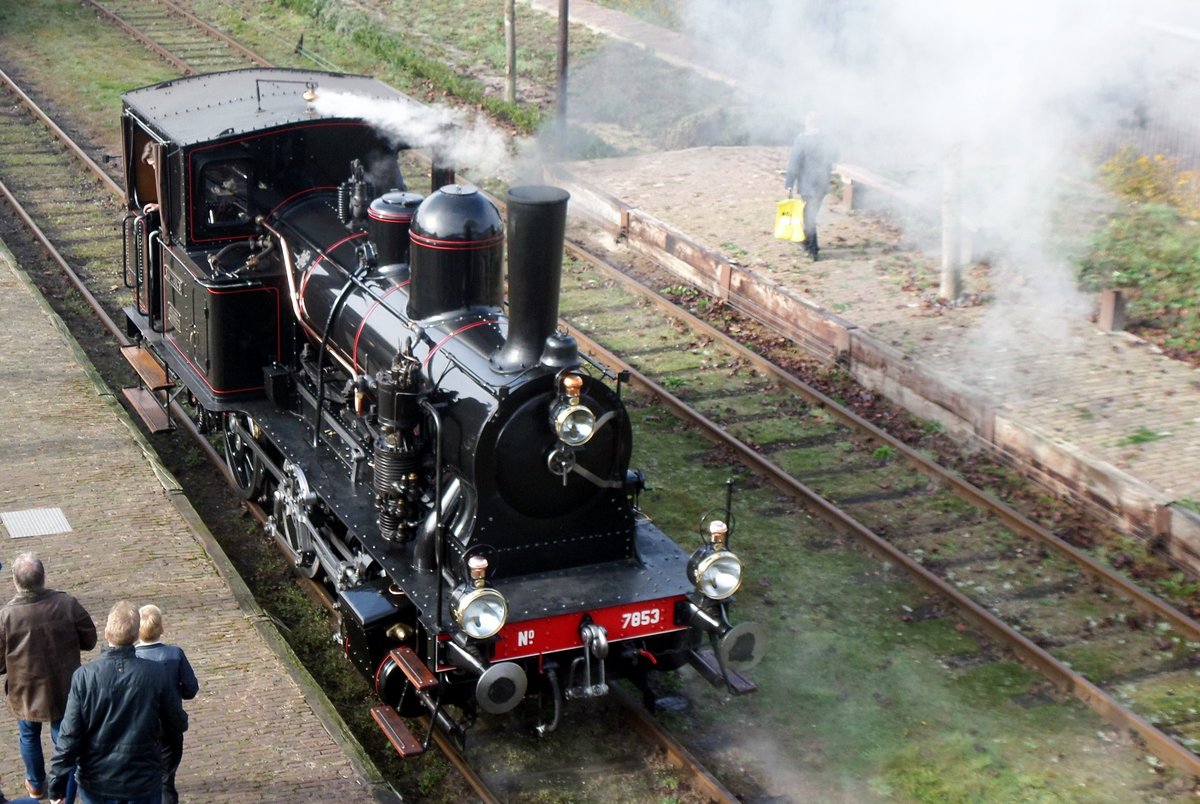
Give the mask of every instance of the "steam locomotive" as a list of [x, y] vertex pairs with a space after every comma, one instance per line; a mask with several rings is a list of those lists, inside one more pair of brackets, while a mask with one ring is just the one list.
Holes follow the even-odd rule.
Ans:
[[[691, 664], [713, 683], [741, 693], [754, 687], [741, 673], [759, 660], [764, 635], [755, 623], [732, 625], [726, 614], [743, 572], [721, 517], [711, 522], [702, 545], [689, 555], [637, 509], [644, 477], [629, 468], [632, 428], [620, 395], [625, 380], [582, 356], [574, 339], [556, 327], [568, 194], [555, 186], [526, 185], [507, 191], [507, 222], [484, 192], [460, 182], [435, 151], [428, 196], [408, 191], [396, 157], [408, 144], [359, 120], [320, 111], [322, 92], [421, 110], [409, 98], [372, 78], [310, 71], [250, 69], [183, 78], [129, 92], [123, 98], [122, 124], [128, 206], [123, 228], [126, 282], [133, 294], [125, 315], [133, 345], [123, 349], [142, 381], [125, 396], [153, 429], [170, 429], [170, 401], [183, 398], [197, 423], [219, 436], [233, 487], [271, 511], [266, 527], [303, 575], [324, 578], [335, 595], [347, 657], [374, 681], [381, 702], [371, 712], [401, 755], [421, 753], [431, 737], [417, 740], [402, 717], [427, 713], [433, 725], [462, 740], [480, 711], [504, 715], [536, 693], [539, 730], [554, 729], [565, 701], [603, 696], [614, 678], [629, 678], [646, 690], [649, 675]], [[509, 246], [505, 313], [504, 242]]]

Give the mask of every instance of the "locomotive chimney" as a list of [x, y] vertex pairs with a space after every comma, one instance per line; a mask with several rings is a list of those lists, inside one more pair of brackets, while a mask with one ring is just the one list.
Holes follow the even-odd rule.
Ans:
[[501, 373], [514, 373], [538, 364], [541, 360], [547, 339], [556, 332], [567, 205], [569, 193], [561, 188], [543, 185], [529, 185], [510, 188], [507, 198], [509, 326], [506, 342], [491, 356], [492, 365]]

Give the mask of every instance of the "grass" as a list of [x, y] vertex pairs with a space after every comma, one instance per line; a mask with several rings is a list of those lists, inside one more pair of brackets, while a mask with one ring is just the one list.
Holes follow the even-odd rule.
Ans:
[[[447, 64], [444, 50], [437, 49], [435, 40], [423, 39], [423, 48], [409, 43], [410, 39], [379, 24], [378, 20], [366, 14], [353, 12], [335, 0], [275, 0], [280, 7], [309, 18], [322, 27], [336, 30], [340, 36], [388, 65], [389, 71], [402, 73], [417, 84], [428, 83], [440, 94], [452, 95], [461, 102], [482, 108], [496, 119], [508, 122], [524, 133], [535, 131], [543, 121], [543, 113], [537, 106], [525, 103], [504, 101], [502, 97], [487, 92], [483, 84]], [[483, 39], [481, 27], [496, 21], [496, 17], [481, 18], [477, 10], [478, 4], [459, 2], [453, 4], [462, 24], [444, 31], [458, 31], [460, 44], [475, 52]], [[525, 50], [523, 65], [532, 62], [531, 51]], [[484, 51], [495, 53], [495, 47]], [[502, 30], [498, 41], [503, 42]]]
[[621, 11], [658, 26], [676, 30], [682, 30], [682, 14], [686, 13], [681, 7], [681, 3], [676, 0], [595, 0], [597, 5]]

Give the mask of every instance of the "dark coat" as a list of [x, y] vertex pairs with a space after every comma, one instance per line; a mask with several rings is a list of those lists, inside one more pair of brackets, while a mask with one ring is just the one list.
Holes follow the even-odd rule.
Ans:
[[836, 150], [827, 136], [819, 131], [807, 131], [796, 137], [790, 152], [785, 179], [785, 190], [794, 190], [803, 200], [822, 199], [828, 191], [832, 173], [832, 169], [837, 157]]
[[168, 677], [172, 682], [183, 700], [191, 700], [197, 695], [199, 688], [198, 681], [184, 651], [177, 646], [157, 643], [136, 644], [136, 654], [138, 658], [159, 662], [166, 668]]
[[5, 688], [10, 709], [19, 720], [51, 722], [61, 719], [65, 711], [72, 675], [81, 664], [80, 652], [93, 649], [97, 643], [97, 631], [90, 615], [74, 597], [59, 591], [45, 589], [37, 591], [22, 591], [0, 610], [0, 673], [7, 673]]
[[96, 798], [139, 798], [160, 792], [165, 776], [162, 747], [162, 738], [182, 735], [189, 723], [175, 688], [162, 664], [137, 658], [133, 645], [105, 648], [101, 659], [80, 668], [74, 675], [56, 749], [50, 767], [48, 793], [51, 798], [63, 798], [71, 769], [76, 768], [79, 787]]

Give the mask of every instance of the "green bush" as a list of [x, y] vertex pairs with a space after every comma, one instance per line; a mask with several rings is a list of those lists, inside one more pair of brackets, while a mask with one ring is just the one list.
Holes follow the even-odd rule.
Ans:
[[1110, 188], [1124, 203], [1095, 236], [1089, 253], [1080, 263], [1080, 280], [1085, 289], [1120, 288], [1127, 293], [1126, 311], [1132, 326], [1155, 331], [1166, 350], [1180, 357], [1200, 358], [1200, 224], [1200, 199], [1195, 171], [1178, 171], [1171, 160], [1158, 156], [1138, 156], [1126, 147], [1105, 163], [1101, 170]]

